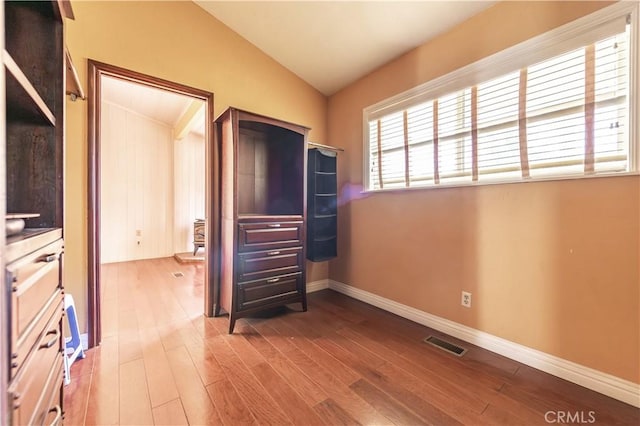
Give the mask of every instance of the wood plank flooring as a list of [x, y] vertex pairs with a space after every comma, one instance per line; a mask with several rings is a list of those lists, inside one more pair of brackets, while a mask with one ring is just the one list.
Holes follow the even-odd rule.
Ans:
[[[71, 369], [72, 383], [65, 388], [65, 425], [123, 424], [197, 425], [356, 425], [360, 424], [403, 425], [433, 424], [438, 425], [536, 425], [564, 419], [599, 424], [640, 424], [638, 409], [398, 317], [329, 290], [310, 294], [308, 313], [285, 309], [261, 317], [239, 320], [234, 335], [227, 335], [228, 319], [203, 317], [203, 266], [179, 263], [170, 258], [102, 265], [103, 341], [100, 346], [86, 352], [87, 358], [75, 362]], [[437, 335], [469, 349], [463, 357], [456, 357], [422, 342], [427, 335]], [[181, 272], [183, 277], [173, 277], [172, 272]]]

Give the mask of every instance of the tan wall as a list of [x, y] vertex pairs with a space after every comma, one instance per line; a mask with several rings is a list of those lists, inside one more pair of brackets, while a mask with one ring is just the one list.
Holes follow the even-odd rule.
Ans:
[[[506, 2], [497, 4], [459, 26], [390, 63], [329, 98], [329, 142], [347, 149], [338, 161], [343, 203], [339, 212], [339, 257], [330, 263], [330, 278], [445, 318], [542, 351], [638, 383], [639, 379], [640, 295], [640, 178], [635, 176], [438, 189], [411, 190], [362, 195], [362, 108], [463, 66], [602, 7], [602, 2]], [[461, 290], [473, 292], [473, 305], [470, 309], [460, 306]]]
[[[113, 2], [96, 2], [78, 1], [73, 3], [76, 21], [68, 21], [66, 32], [68, 46], [86, 90], [87, 58], [96, 60], [213, 92], [216, 116], [229, 105], [311, 127], [310, 140], [322, 142], [326, 140], [326, 98], [321, 94], [191, 2]], [[67, 133], [65, 183], [65, 265], [64, 279], [67, 291], [73, 294], [77, 305], [82, 329], [86, 330], [87, 266], [87, 103], [67, 101]], [[326, 264], [309, 264], [308, 281], [327, 278]]]

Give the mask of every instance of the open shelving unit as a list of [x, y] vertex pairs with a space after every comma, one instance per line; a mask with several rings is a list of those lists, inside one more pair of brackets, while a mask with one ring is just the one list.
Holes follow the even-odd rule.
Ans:
[[2, 59], [6, 72], [6, 213], [39, 213], [38, 217], [26, 220], [26, 228], [61, 228], [63, 221], [62, 209], [63, 173], [63, 162], [65, 67], [63, 28], [66, 11], [58, 1], [20, 2], [4, 2], [5, 44], [2, 53]]
[[337, 155], [335, 151], [320, 148], [308, 149], [308, 193], [307, 205], [308, 209], [307, 238], [307, 259], [317, 262], [328, 260], [337, 256]]
[[64, 37], [64, 19], [73, 17], [69, 2], [64, 0], [48, 1], [4, 1], [1, 6], [4, 40], [0, 53], [4, 73], [0, 74], [4, 87], [2, 103], [4, 107], [4, 151], [0, 158], [0, 190], [5, 208], [0, 215], [6, 223], [0, 241], [3, 254], [1, 262], [6, 277], [2, 310], [3, 347], [8, 348], [2, 359], [7, 376], [2, 376], [1, 389], [4, 398], [0, 419], [0, 424], [61, 424], [63, 412], [64, 332], [63, 323], [64, 289], [62, 281], [63, 223], [63, 168], [66, 59]]

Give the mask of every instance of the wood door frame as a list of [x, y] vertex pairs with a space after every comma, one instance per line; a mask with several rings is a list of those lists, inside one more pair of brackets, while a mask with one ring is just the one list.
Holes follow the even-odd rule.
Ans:
[[88, 338], [89, 347], [97, 346], [101, 343], [100, 298], [100, 205], [101, 199], [100, 188], [101, 98], [102, 94], [101, 77], [108, 76], [169, 91], [204, 101], [206, 122], [205, 131], [205, 241], [204, 315], [213, 316], [219, 281], [219, 245], [220, 228], [219, 175], [220, 171], [218, 147], [215, 143], [213, 93], [90, 59], [88, 63], [88, 238]]

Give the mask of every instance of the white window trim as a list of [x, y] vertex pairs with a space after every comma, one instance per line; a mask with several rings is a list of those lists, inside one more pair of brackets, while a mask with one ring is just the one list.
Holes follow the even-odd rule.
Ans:
[[[363, 192], [376, 192], [418, 190], [467, 186], [559, 180], [564, 180], [636, 175], [640, 174], [640, 108], [639, 100], [640, 79], [640, 3], [623, 0], [619, 2], [544, 33], [415, 87], [386, 99], [363, 109]], [[484, 82], [561, 53], [576, 47], [576, 43], [586, 44], [590, 42], [594, 34], [606, 29], [611, 21], [630, 14], [631, 24], [629, 55], [630, 66], [629, 83], [629, 126], [630, 150], [628, 159], [631, 172], [604, 173], [596, 175], [575, 175], [544, 177], [538, 177], [526, 180], [505, 179], [487, 182], [443, 183], [437, 185], [402, 188], [371, 189], [369, 138], [369, 121], [417, 103], [427, 101]]]

